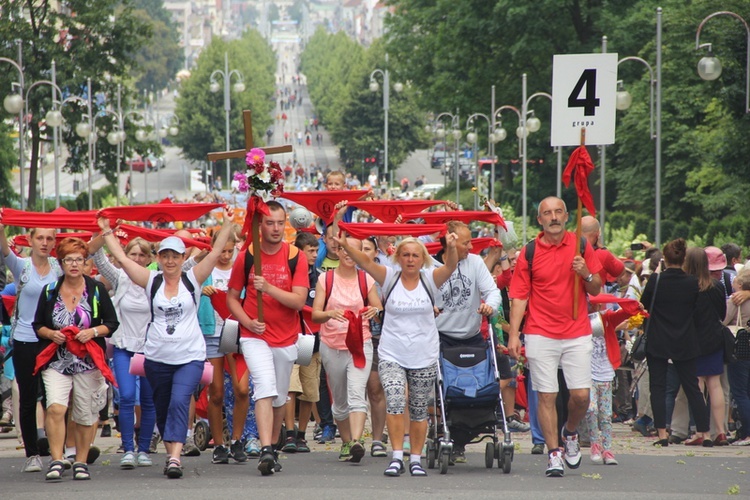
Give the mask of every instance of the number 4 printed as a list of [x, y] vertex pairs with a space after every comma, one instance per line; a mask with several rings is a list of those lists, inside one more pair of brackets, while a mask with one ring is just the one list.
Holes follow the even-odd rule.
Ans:
[[[573, 90], [568, 98], [568, 107], [572, 108], [579, 107], [584, 108], [584, 116], [595, 116], [596, 108], [600, 106], [600, 99], [596, 97], [596, 69], [585, 69], [582, 73]], [[585, 98], [580, 97], [584, 86], [586, 87]]]

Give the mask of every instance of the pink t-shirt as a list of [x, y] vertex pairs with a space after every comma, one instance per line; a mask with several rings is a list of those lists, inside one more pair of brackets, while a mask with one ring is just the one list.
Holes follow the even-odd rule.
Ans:
[[[333, 310], [337, 309], [350, 310], [358, 315], [364, 304], [357, 275], [348, 279], [336, 274], [334, 278], [332, 291], [325, 310]], [[347, 350], [346, 341], [348, 322], [332, 319], [320, 325], [320, 340], [330, 348], [340, 350]], [[369, 321], [363, 320], [363, 340], [368, 341], [371, 337]], [[374, 280], [370, 275], [365, 275], [368, 294], [374, 285]], [[326, 286], [326, 273], [321, 273], [319, 279], [325, 294]]]

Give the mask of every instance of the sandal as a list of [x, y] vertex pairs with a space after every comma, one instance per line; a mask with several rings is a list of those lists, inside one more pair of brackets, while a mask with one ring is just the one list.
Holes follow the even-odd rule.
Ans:
[[384, 472], [384, 476], [397, 477], [404, 473], [405, 471], [404, 465], [402, 460], [397, 459], [393, 459], [386, 470]]
[[65, 469], [62, 461], [51, 461], [49, 464], [48, 470], [46, 474], [46, 480], [59, 480], [62, 476]]
[[183, 469], [180, 462], [177, 458], [170, 458], [167, 465], [166, 470], [166, 474], [168, 478], [173, 479], [181, 478], [183, 475]]
[[91, 476], [87, 464], [79, 462], [75, 462], [72, 467], [73, 473], [73, 480], [90, 480]]
[[371, 446], [371, 457], [387, 457], [387, 450], [382, 442], [374, 441]]
[[411, 476], [427, 476], [426, 472], [423, 468], [420, 462], [411, 462], [410, 465], [410, 472]]

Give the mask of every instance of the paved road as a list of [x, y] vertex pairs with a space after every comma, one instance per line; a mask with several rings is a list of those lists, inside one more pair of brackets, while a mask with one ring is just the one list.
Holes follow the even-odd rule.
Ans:
[[73, 482], [69, 472], [59, 484], [46, 484], [42, 474], [24, 474], [20, 472], [24, 460], [22, 451], [15, 450], [16, 439], [7, 434], [0, 438], [0, 498], [48, 499], [51, 494], [56, 498], [106, 497], [111, 499], [132, 498], [140, 492], [148, 492], [148, 498], [230, 498], [234, 495], [269, 494], [277, 498], [334, 499], [445, 498], [465, 499], [504, 498], [564, 498], [569, 495], [585, 499], [680, 498], [724, 498], [731, 486], [739, 486], [739, 497], [747, 498], [750, 491], [750, 449], [730, 447], [705, 449], [680, 446], [658, 449], [651, 446], [652, 439], [640, 437], [621, 424], [615, 424], [614, 450], [621, 465], [615, 466], [592, 465], [588, 461], [588, 450], [584, 450], [583, 464], [576, 470], [566, 470], [566, 477], [559, 479], [545, 478], [546, 457], [528, 453], [531, 447], [528, 435], [515, 435], [517, 449], [510, 474], [506, 475], [496, 468], [484, 468], [483, 445], [470, 445], [467, 455], [469, 463], [450, 467], [447, 475], [443, 476], [433, 469], [427, 478], [387, 478], [382, 475], [389, 459], [365, 457], [360, 465], [337, 462], [337, 445], [312, 445], [312, 454], [282, 455], [283, 472], [270, 477], [261, 478], [254, 459], [244, 464], [212, 465], [208, 451], [196, 458], [184, 458], [185, 476], [182, 480], [167, 480], [162, 474], [163, 451], [153, 456], [157, 466], [126, 471], [118, 468], [120, 456], [114, 453], [119, 443], [116, 438], [96, 439], [104, 454], [91, 468], [93, 479], [87, 483]]

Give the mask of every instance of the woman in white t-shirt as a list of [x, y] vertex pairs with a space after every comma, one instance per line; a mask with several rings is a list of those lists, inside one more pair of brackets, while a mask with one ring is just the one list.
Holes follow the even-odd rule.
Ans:
[[179, 237], [171, 236], [161, 242], [157, 256], [160, 272], [150, 270], [127, 258], [112, 230], [108, 219], [100, 217], [98, 222], [108, 248], [134, 283], [146, 290], [151, 310], [151, 320], [146, 333], [144, 370], [153, 390], [157, 425], [169, 455], [165, 472], [169, 478], [182, 478], [180, 455], [187, 436], [189, 406], [192, 395], [199, 383], [204, 367], [206, 350], [197, 315], [197, 304], [200, 298], [202, 284], [210, 274], [226, 244], [232, 228], [233, 209], [225, 209], [223, 225], [212, 249], [202, 261], [183, 274], [182, 267], [186, 259], [185, 243]]
[[374, 262], [365, 254], [349, 245], [345, 236], [335, 239], [354, 261], [380, 284], [385, 295], [383, 324], [378, 352], [380, 377], [386, 396], [387, 413], [386, 418], [393, 449], [392, 459], [384, 474], [388, 476], [398, 476], [404, 472], [403, 457], [404, 428], [403, 417], [407, 400], [409, 404], [411, 449], [417, 452], [410, 455], [410, 473], [414, 476], [426, 476], [421, 463], [421, 452], [427, 434], [427, 404], [435, 383], [439, 349], [438, 332], [436, 327], [433, 298], [437, 296], [439, 288], [450, 276], [457, 267], [456, 233], [447, 233], [446, 239], [445, 265], [438, 268], [431, 267], [433, 263], [423, 243], [412, 237], [405, 238], [398, 244], [393, 259], [400, 267], [400, 271]]

